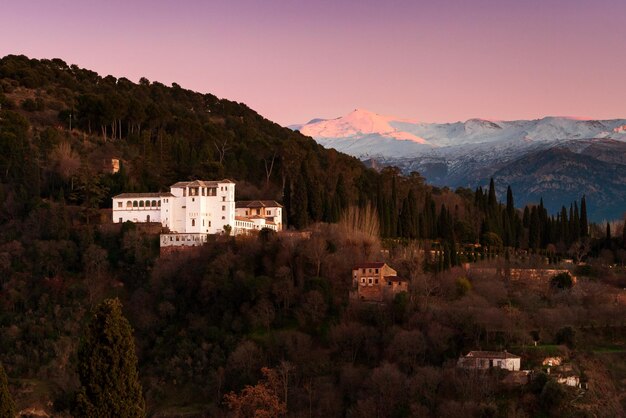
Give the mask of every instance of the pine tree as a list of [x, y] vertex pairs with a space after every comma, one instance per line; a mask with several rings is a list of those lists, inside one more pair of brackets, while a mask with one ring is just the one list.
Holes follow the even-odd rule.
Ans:
[[137, 360], [131, 326], [122, 313], [122, 305], [118, 299], [107, 299], [98, 306], [79, 350], [78, 357], [79, 364], [78, 373], [81, 385], [77, 398], [75, 415], [79, 417], [145, 417], [145, 406], [137, 369]]
[[8, 379], [3, 367], [0, 362], [0, 418], [10, 417], [12, 418], [16, 416], [16, 410], [14, 402], [9, 391], [8, 384]]

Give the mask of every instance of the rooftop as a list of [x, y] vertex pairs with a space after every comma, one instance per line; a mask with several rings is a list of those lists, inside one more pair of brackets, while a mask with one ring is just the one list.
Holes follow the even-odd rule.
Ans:
[[236, 208], [255, 208], [272, 207], [270, 208], [277, 207], [282, 208], [283, 206], [274, 200], [253, 200], [249, 201], [236, 201]]
[[354, 266], [353, 269], [370, 268], [381, 268], [386, 264], [383, 262], [371, 262], [367, 263], [361, 263]]
[[513, 359], [520, 358], [522, 357], [507, 352], [505, 351], [501, 352], [497, 351], [470, 351], [465, 357], [479, 358], [494, 359]]
[[220, 184], [226, 184], [224, 183], [234, 184], [234, 181], [227, 179], [212, 181], [203, 180], [183, 181], [175, 183], [170, 187], [174, 188], [195, 187], [216, 187]]
[[138, 198], [151, 198], [170, 197], [174, 197], [174, 195], [169, 192], [160, 192], [155, 193], [123, 193], [112, 197], [115, 199]]

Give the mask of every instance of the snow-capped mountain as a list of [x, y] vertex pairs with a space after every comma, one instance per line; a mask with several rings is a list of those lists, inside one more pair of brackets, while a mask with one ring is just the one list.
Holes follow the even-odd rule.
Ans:
[[[366, 161], [373, 160], [379, 165], [394, 165], [406, 172], [418, 171], [431, 183], [442, 186], [473, 188], [486, 183], [491, 176], [502, 175], [501, 187], [506, 188], [505, 179], [513, 180], [520, 190], [516, 190], [519, 205], [538, 200], [542, 192], [561, 198], [579, 199], [584, 192], [591, 198], [597, 195], [597, 217], [621, 217], [626, 208], [626, 119], [604, 120], [592, 120], [568, 117], [546, 117], [542, 119], [507, 121], [476, 119], [452, 123], [428, 123], [385, 116], [361, 109], [357, 109], [345, 116], [331, 120], [315, 119], [305, 124], [291, 126], [328, 148], [333, 148]], [[580, 188], [574, 187], [581, 170], [597, 173], [603, 168], [616, 175], [609, 182], [612, 188], [610, 200], [603, 196], [603, 188], [608, 187], [607, 178], [600, 184], [588, 178]], [[552, 156], [549, 166], [555, 171], [558, 166], [562, 184], [568, 184], [565, 196], [558, 188], [558, 181], [553, 179], [549, 187], [542, 187], [550, 177], [549, 170], [544, 167], [539, 177], [528, 168], [538, 169], [533, 159], [546, 162], [546, 158], [538, 159], [542, 155]], [[512, 173], [508, 168], [514, 166], [520, 172]], [[550, 206], [550, 196], [543, 196], [544, 200]], [[554, 200], [554, 206], [568, 202]], [[567, 180], [563, 178], [568, 172], [573, 176]], [[513, 163], [526, 160], [526, 165]], [[576, 155], [586, 156], [581, 161]], [[547, 152], [559, 149], [563, 152]]]

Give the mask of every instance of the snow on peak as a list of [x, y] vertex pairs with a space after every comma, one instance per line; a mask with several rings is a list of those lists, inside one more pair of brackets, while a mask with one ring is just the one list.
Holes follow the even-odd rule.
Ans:
[[357, 109], [344, 116], [336, 119], [328, 120], [322, 120], [304, 125], [301, 129], [302, 134], [318, 138], [349, 138], [361, 137], [374, 134], [384, 137], [399, 140], [407, 140], [422, 144], [426, 144], [426, 140], [408, 132], [401, 131], [391, 126], [389, 122], [396, 119], [392, 117], [384, 116], [378, 114], [364, 109]]

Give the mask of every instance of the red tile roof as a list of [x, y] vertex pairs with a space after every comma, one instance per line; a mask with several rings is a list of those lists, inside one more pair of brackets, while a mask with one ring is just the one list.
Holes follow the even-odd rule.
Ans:
[[274, 200], [253, 200], [251, 201], [236, 201], [236, 208], [259, 208], [266, 207], [273, 208], [275, 207], [280, 208], [284, 207]]
[[353, 267], [353, 270], [357, 269], [366, 268], [381, 268], [386, 264], [383, 262], [371, 262], [367, 263], [362, 263], [358, 264]]

